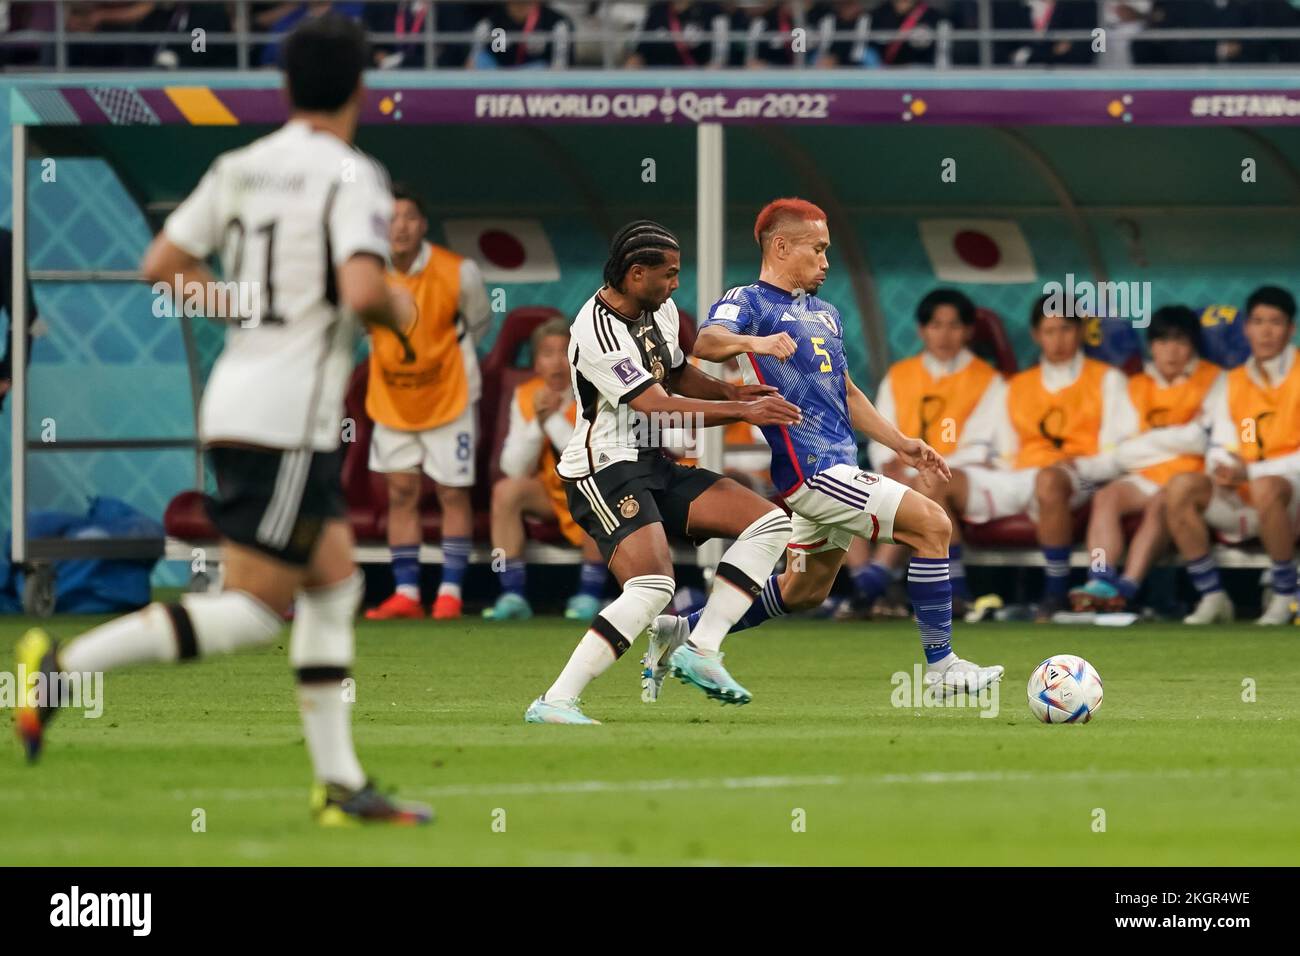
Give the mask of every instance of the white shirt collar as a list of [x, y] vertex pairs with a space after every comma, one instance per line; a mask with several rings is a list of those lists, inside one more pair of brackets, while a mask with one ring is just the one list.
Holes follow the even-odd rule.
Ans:
[[936, 379], [955, 374], [965, 368], [974, 357], [970, 350], [964, 347], [949, 361], [942, 361], [926, 350], [922, 352], [922, 359], [923, 365], [929, 374]]
[[1062, 363], [1051, 363], [1044, 358], [1040, 358], [1040, 371], [1043, 385], [1048, 391], [1055, 392], [1070, 386], [1076, 381], [1082, 369], [1084, 356], [1081, 349], [1066, 362]]
[[1252, 356], [1247, 362], [1248, 374], [1259, 384], [1264, 387], [1275, 388], [1284, 380], [1289, 373], [1294, 361], [1296, 350], [1294, 345], [1288, 344], [1276, 356], [1261, 362]]
[[432, 244], [427, 241], [422, 241], [420, 250], [416, 257], [407, 271], [407, 275], [417, 275], [425, 269], [430, 259]]
[[1193, 356], [1179, 374], [1172, 380], [1166, 380], [1157, 369], [1154, 362], [1148, 361], [1144, 363], [1144, 371], [1162, 388], [1168, 387], [1172, 384], [1183, 381], [1191, 376], [1199, 365], [1199, 357]]

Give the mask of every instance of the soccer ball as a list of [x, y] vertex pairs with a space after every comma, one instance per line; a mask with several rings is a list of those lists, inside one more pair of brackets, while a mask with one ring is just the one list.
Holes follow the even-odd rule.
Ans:
[[1103, 699], [1103, 686], [1099, 675], [1090, 663], [1078, 656], [1062, 654], [1047, 659], [1035, 668], [1028, 682], [1027, 692], [1029, 707], [1035, 717], [1045, 723], [1084, 723], [1090, 720], [1100, 707]]

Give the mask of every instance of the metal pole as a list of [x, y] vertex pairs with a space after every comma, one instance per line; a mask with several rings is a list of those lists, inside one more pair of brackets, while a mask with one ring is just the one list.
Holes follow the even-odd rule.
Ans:
[[248, 5], [248, 0], [238, 0], [236, 11], [236, 20], [235, 27], [237, 34], [236, 52], [237, 56], [237, 68], [242, 71], [249, 70], [250, 54], [248, 39], [250, 25]]
[[992, 42], [987, 35], [992, 27], [992, 20], [990, 0], [978, 0], [978, 24], [981, 34], [979, 41], [979, 64], [983, 69], [991, 66], [994, 58]]
[[57, 72], [66, 72], [68, 65], [64, 0], [59, 0], [55, 8], [55, 64]]
[[25, 126], [13, 125], [12, 130], [12, 263], [10, 315], [11, 331], [11, 492], [12, 562], [19, 566], [27, 560], [26, 518], [26, 440], [27, 436], [26, 367], [27, 356], [26, 319], [29, 305], [26, 300], [26, 176], [27, 134]]
[[[702, 322], [707, 318], [709, 310], [724, 290], [724, 254], [726, 199], [725, 180], [725, 143], [723, 126], [716, 123], [702, 123], [697, 128], [697, 322]], [[721, 473], [723, 466], [723, 429], [715, 427], [699, 430], [700, 453], [699, 460], [702, 467]], [[723, 542], [712, 538], [698, 549], [698, 560], [708, 580], [722, 556]], [[722, 367], [714, 363], [702, 363], [703, 370], [715, 376], [722, 376]]]

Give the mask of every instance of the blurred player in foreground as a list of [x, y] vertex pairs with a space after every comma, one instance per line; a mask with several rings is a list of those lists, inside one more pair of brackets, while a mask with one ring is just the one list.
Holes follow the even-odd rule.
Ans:
[[679, 315], [671, 296], [678, 285], [680, 249], [677, 239], [660, 224], [644, 219], [628, 224], [614, 237], [604, 271], [605, 284], [582, 307], [572, 325], [569, 351], [573, 390], [582, 414], [559, 463], [573, 518], [596, 541], [623, 593], [597, 615], [555, 683], [528, 707], [524, 719], [531, 723], [597, 724], [581, 712], [578, 697], [587, 684], [610, 667], [669, 604], [676, 590], [669, 537], [701, 540], [717, 536], [733, 540], [716, 569], [713, 586], [692, 640], [672, 646], [663, 667], [722, 703], [746, 704], [753, 696], [722, 667], [721, 641], [758, 594], [790, 538], [791, 521], [780, 509], [728, 477], [671, 461], [663, 452], [664, 433], [691, 426], [705, 427], [743, 420], [759, 425], [796, 424], [801, 412], [768, 385], [732, 385], [709, 376], [687, 362], [679, 346]]
[[291, 118], [280, 130], [216, 159], [193, 193], [173, 212], [145, 256], [142, 269], [148, 281], [212, 290], [216, 280], [203, 261], [219, 249], [226, 279], [256, 290], [253, 307], [241, 300], [231, 314], [209, 316], [227, 322], [225, 345], [204, 391], [199, 428], [219, 489], [207, 506], [223, 549], [224, 589], [219, 593], [187, 594], [171, 605], [156, 604], [92, 630], [60, 648], [41, 630], [28, 631], [17, 648], [32, 687], [17, 714], [17, 727], [30, 760], [39, 755], [45, 727], [74, 677], [142, 662], [186, 661], [272, 643], [283, 629], [283, 612], [294, 605], [289, 655], [296, 677], [304, 733], [316, 780], [310, 804], [317, 821], [330, 827], [372, 821], [414, 825], [432, 819], [431, 808], [389, 799], [370, 782], [353, 752], [350, 696], [344, 691], [354, 656], [353, 620], [363, 591], [340, 487], [340, 426], [344, 393], [351, 369], [357, 316], [367, 324], [398, 327], [384, 275], [392, 202], [384, 169], [351, 146], [362, 102], [366, 44], [360, 29], [347, 19], [327, 16], [308, 20], [286, 39], [283, 51]]
[[[772, 449], [772, 477], [794, 516], [786, 571], [769, 579], [758, 598], [733, 629], [741, 630], [796, 610], [817, 607], [828, 596], [853, 537], [901, 543], [914, 548], [907, 584], [928, 665], [924, 680], [944, 692], [977, 691], [1002, 678], [1003, 666], [981, 667], [959, 658], [951, 648], [952, 591], [947, 567], [951, 524], [942, 506], [899, 482], [858, 468], [855, 430], [893, 451], [902, 464], [947, 480], [951, 475], [943, 458], [921, 439], [907, 437], [881, 416], [849, 377], [843, 346], [843, 326], [837, 309], [814, 294], [826, 278], [830, 240], [825, 213], [811, 202], [780, 198], [767, 205], [757, 216], [753, 233], [763, 255], [758, 283], [733, 289], [714, 305], [696, 341], [695, 353], [706, 360], [723, 361], [738, 355], [747, 381], [776, 387], [803, 411], [800, 423], [772, 422], [762, 429]], [[643, 679], [643, 699], [655, 699], [662, 681], [662, 658], [669, 648], [694, 637], [703, 618], [664, 616], [655, 621]]]
[[505, 557], [499, 575], [502, 592], [492, 607], [483, 610], [483, 617], [493, 620], [529, 619], [533, 612], [526, 596], [526, 580], [524, 515], [557, 519], [563, 538], [583, 552], [579, 591], [569, 599], [564, 613], [567, 619], [589, 622], [598, 614], [608, 571], [594, 541], [576, 524], [569, 511], [564, 483], [555, 470], [558, 458], [574, 433], [577, 411], [570, 384], [571, 374], [567, 356], [570, 335], [567, 321], [557, 317], [537, 327], [530, 338], [535, 376], [516, 387], [511, 403], [509, 428], [499, 458], [503, 476], [494, 484], [491, 504], [492, 546]]

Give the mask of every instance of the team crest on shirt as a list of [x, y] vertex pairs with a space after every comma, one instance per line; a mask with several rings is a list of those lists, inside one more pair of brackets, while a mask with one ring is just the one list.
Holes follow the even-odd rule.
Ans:
[[879, 481], [879, 476], [875, 474], [863, 471], [860, 471], [855, 474], [854, 479], [868, 485], [874, 484]]
[[665, 368], [663, 363], [658, 357], [654, 357], [651, 366], [651, 373], [656, 382], [662, 382], [665, 375]]
[[619, 511], [624, 519], [630, 519], [636, 516], [639, 512], [640, 508], [639, 503], [633, 496], [629, 495], [620, 500], [619, 507]]

